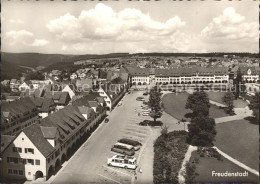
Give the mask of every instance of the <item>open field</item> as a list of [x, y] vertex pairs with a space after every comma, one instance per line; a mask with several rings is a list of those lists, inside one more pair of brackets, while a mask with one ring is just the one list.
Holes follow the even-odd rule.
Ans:
[[209, 157], [199, 157], [198, 153], [193, 151], [191, 159], [194, 159], [195, 157], [199, 158], [199, 162], [196, 166], [196, 170], [195, 172], [199, 174], [195, 179], [196, 182], [218, 182], [216, 181], [221, 182], [219, 181], [225, 182], [229, 181], [247, 183], [258, 183], [258, 176], [254, 175], [255, 174], [248, 173], [248, 176], [242, 177], [234, 177], [236, 176], [228, 177], [222, 177], [212, 176], [212, 171], [219, 172], [223, 173], [227, 171], [231, 173], [235, 173], [238, 172], [242, 173], [246, 171], [228, 160], [222, 157], [224, 161], [219, 161], [215, 158]]
[[[187, 109], [185, 109], [185, 105], [189, 94], [185, 92], [186, 93], [177, 93], [179, 94], [172, 93], [164, 95], [162, 99], [163, 104], [165, 111], [166, 112], [177, 119], [180, 120], [183, 118], [184, 118], [188, 121], [190, 121], [190, 118], [185, 118], [185, 114], [190, 113], [191, 113], [191, 110]], [[228, 116], [224, 111], [224, 110], [219, 108], [219, 107], [212, 105], [211, 104], [210, 111], [210, 116], [214, 118], [216, 118]]]
[[235, 120], [237, 121], [232, 121], [224, 123], [218, 124], [217, 124], [216, 128], [217, 132], [215, 145], [221, 150], [232, 157], [254, 169], [258, 170], [259, 168], [259, 164], [258, 160], [259, 154], [258, 150], [259, 148], [259, 129], [258, 125], [256, 125], [252, 124], [245, 120]]

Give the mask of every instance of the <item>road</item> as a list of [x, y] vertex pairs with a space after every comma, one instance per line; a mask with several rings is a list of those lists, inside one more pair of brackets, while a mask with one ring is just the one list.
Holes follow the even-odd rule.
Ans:
[[[109, 114], [108, 118], [110, 119], [109, 123], [102, 123], [100, 126], [84, 144], [80, 149], [71, 159], [67, 164], [55, 178], [52, 182], [54, 184], [67, 184], [74, 183], [72, 184], [89, 183], [130, 183], [133, 175], [133, 171], [119, 168], [105, 166], [108, 158], [115, 154], [110, 151], [113, 144], [119, 139], [125, 137], [135, 137], [137, 141], [139, 137], [139, 139], [145, 141], [145, 138], [149, 137], [149, 132], [148, 127], [142, 127], [142, 129], [136, 124], [132, 123], [134, 119], [138, 122], [140, 120], [136, 114], [136, 104], [141, 103], [136, 101], [136, 97], [141, 96], [142, 92], [134, 92], [133, 94], [127, 95], [123, 98], [123, 105], [119, 107], [115, 107], [115, 109]], [[136, 153], [135, 157], [138, 158], [138, 153]]]

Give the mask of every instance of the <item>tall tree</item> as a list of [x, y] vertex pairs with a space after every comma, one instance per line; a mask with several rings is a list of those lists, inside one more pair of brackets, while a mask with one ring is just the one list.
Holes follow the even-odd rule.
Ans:
[[233, 111], [234, 105], [233, 103], [235, 98], [234, 94], [230, 92], [226, 92], [224, 96], [222, 97], [222, 101], [227, 107], [227, 113], [231, 114], [235, 111]]
[[209, 110], [210, 106], [209, 99], [207, 93], [204, 91], [195, 91], [194, 93], [189, 95], [185, 106], [186, 109], [191, 109], [193, 111], [193, 115], [196, 116], [199, 114], [202, 114], [207, 116], [209, 114]]
[[237, 71], [237, 74], [235, 79], [234, 80], [234, 87], [235, 91], [234, 92], [235, 98], [236, 100], [239, 96], [244, 94], [246, 89], [246, 86], [244, 85], [242, 73], [240, 69], [240, 67]]
[[162, 116], [161, 107], [161, 96], [162, 94], [160, 88], [157, 86], [153, 87], [150, 91], [150, 92], [148, 104], [151, 109], [151, 111], [150, 115], [154, 120], [155, 123], [156, 121], [156, 119], [160, 118]]
[[213, 142], [215, 139], [216, 132], [215, 125], [215, 120], [212, 118], [211, 118], [208, 116], [199, 115], [199, 116], [192, 118], [191, 122], [188, 126], [188, 130], [189, 130], [187, 138], [187, 142], [192, 145], [197, 146], [213, 146]]
[[256, 92], [255, 94], [250, 101], [250, 103], [249, 107], [253, 112], [254, 118], [255, 116], [256, 122], [260, 123], [259, 122], [259, 118], [260, 102], [260, 92]]

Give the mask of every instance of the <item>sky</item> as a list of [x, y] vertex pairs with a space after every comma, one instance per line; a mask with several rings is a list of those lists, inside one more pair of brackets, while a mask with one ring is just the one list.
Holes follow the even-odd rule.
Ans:
[[164, 52], [170, 53], [179, 52], [259, 52], [259, 2], [251, 0], [245, 1], [176, 1], [169, 0], [153, 1], [132, 1], [122, 0], [116, 1], [112, 0], [108, 1], [64, 1], [60, 0], [50, 1], [12, 1], [2, 0], [1, 26], [1, 51], [8, 52], [31, 52], [65, 54], [101, 54], [125, 52], [131, 53]]

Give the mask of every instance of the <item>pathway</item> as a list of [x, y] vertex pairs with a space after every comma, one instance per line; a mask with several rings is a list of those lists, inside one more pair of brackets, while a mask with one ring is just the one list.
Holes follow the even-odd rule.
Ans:
[[181, 169], [180, 170], [178, 174], [178, 180], [180, 184], [184, 184], [185, 182], [185, 177], [184, 179], [186, 168], [186, 166], [185, 168], [187, 162], [189, 162], [192, 152], [197, 150], [197, 146], [192, 146], [190, 145], [186, 153], [185, 152], [185, 157], [182, 163]]
[[258, 176], [259, 176], [259, 171], [256, 170], [251, 168], [235, 159], [223, 152], [216, 147], [214, 145], [213, 149], [214, 148], [224, 157], [240, 167]]

